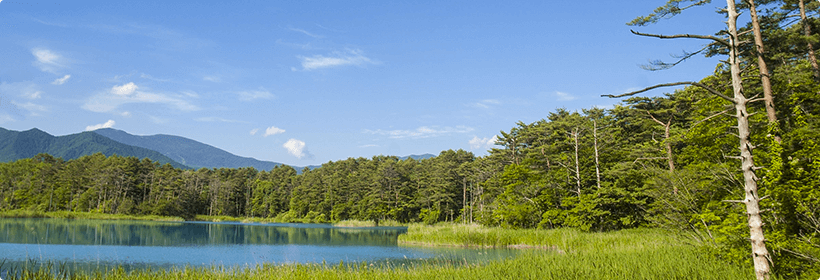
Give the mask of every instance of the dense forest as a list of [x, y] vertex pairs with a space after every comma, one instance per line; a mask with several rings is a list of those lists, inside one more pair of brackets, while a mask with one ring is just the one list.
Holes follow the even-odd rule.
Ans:
[[[42, 211], [88, 211], [108, 213], [169, 215], [190, 218], [200, 214], [274, 218], [283, 222], [331, 222], [351, 219], [433, 223], [447, 221], [517, 228], [544, 228], [571, 227], [589, 231], [605, 231], [639, 227], [663, 227], [687, 234], [729, 261], [751, 263], [746, 208], [743, 202], [745, 169], [752, 169], [771, 261], [774, 274], [791, 277], [820, 272], [820, 75], [816, 54], [820, 24], [816, 17], [818, 2], [779, 1], [755, 16], [760, 29], [755, 32], [754, 22], [739, 30], [737, 41], [755, 42], [754, 33], [762, 34], [762, 44], [710, 44], [700, 51], [708, 56], [734, 57], [716, 66], [714, 74], [680, 89], [653, 97], [632, 96], [610, 109], [592, 108], [579, 111], [557, 109], [532, 124], [520, 122], [499, 134], [496, 147], [480, 158], [467, 151], [444, 151], [434, 158], [418, 160], [384, 156], [355, 158], [325, 163], [319, 168], [298, 173], [289, 165], [261, 171], [250, 168], [185, 170], [147, 160], [98, 154], [67, 161], [45, 154], [0, 165], [0, 210], [27, 209]], [[754, 156], [754, 166], [744, 166], [738, 148], [739, 127], [735, 104], [723, 97], [732, 95], [734, 74], [742, 78], [743, 94], [748, 97], [748, 148]], [[636, 19], [636, 26], [680, 12], [679, 1], [672, 1], [648, 17]], [[657, 61], [645, 67], [652, 70], [670, 67], [697, 53], [688, 53], [672, 64]]]

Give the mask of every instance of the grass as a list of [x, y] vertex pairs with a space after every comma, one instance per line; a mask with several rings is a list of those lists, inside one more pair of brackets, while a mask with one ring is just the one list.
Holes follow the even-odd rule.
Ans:
[[[472, 225], [444, 224], [430, 226], [410, 224], [408, 234], [399, 236], [400, 244], [419, 244], [439, 246], [509, 246], [551, 248], [547, 250], [537, 249], [527, 251], [515, 258], [478, 264], [456, 261], [434, 261], [320, 264], [291, 264], [279, 265], [269, 264], [251, 268], [199, 267], [180, 268], [168, 270], [153, 270], [147, 269], [128, 272], [119, 267], [72, 275], [70, 279], [627, 279], [754, 279], [752, 268], [733, 265], [715, 259], [698, 247], [687, 245], [677, 235], [654, 229], [640, 229], [601, 233], [587, 233], [569, 229], [545, 230], [518, 230], [484, 227]], [[23, 275], [14, 275], [3, 279], [59, 279], [54, 273], [43, 272], [46, 268], [22, 270]]]
[[363, 221], [361, 220], [345, 220], [333, 224], [334, 226], [341, 227], [374, 227], [378, 226], [385, 227], [392, 227], [405, 226], [405, 225], [396, 221], [392, 220], [381, 220], [377, 222], [372, 220]]

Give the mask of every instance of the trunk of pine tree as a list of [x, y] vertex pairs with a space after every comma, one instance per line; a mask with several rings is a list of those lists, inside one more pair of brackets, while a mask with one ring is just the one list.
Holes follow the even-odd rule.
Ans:
[[732, 78], [733, 96], [736, 113], [741, 163], [744, 180], [745, 197], [743, 201], [746, 207], [754, 267], [757, 279], [761, 280], [768, 279], [770, 275], [770, 257], [766, 247], [765, 240], [762, 227], [763, 223], [760, 215], [758, 190], [757, 189], [757, 178], [753, 172], [754, 163], [751, 151], [752, 146], [749, 140], [750, 132], [746, 105], [748, 101], [743, 94], [743, 90], [738, 57], [738, 35], [736, 23], [738, 15], [734, 0], [727, 0], [728, 24], [730, 47], [729, 60]]
[[808, 37], [812, 36], [811, 35], [811, 29], [807, 20], [807, 15], [806, 17], [805, 9], [804, 0], [799, 0], [799, 7], [801, 19], [804, 31], [804, 35], [806, 36], [808, 51], [809, 60], [812, 66], [814, 73], [815, 80], [820, 80], [820, 68], [817, 61], [814, 50], [813, 45]]
[[[752, 22], [752, 26], [757, 55], [757, 59], [763, 92], [768, 121], [770, 125], [777, 123], [777, 119], [774, 104], [772, 89], [769, 73], [764, 57], [764, 48], [761, 30], [754, 0], [747, 0], [750, 6], [749, 6]], [[780, 137], [775, 135], [777, 142], [780, 142]]]

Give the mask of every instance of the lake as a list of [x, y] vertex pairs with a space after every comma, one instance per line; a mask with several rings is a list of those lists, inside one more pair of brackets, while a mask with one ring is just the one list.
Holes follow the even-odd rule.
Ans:
[[162, 268], [193, 266], [254, 266], [262, 264], [311, 263], [394, 262], [423, 260], [465, 262], [473, 263], [512, 257], [520, 250], [498, 249], [439, 248], [399, 246], [397, 242], [398, 235], [407, 232], [405, 227], [348, 228], [319, 224], [248, 224], [240, 223], [124, 221], [54, 219], [46, 218], [9, 218], [0, 220], [0, 261], [6, 260], [2, 270], [34, 263], [67, 263], [74, 267], [95, 268], [118, 265], [127, 269], [147, 267]]

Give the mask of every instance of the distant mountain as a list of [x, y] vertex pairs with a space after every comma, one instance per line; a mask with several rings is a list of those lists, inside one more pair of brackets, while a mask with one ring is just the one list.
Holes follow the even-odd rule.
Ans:
[[187, 168], [187, 167], [158, 152], [148, 149], [124, 144], [92, 132], [86, 132], [56, 137], [40, 130], [35, 128], [20, 132], [0, 128], [0, 162], [8, 162], [20, 159], [33, 157], [40, 153], [47, 153], [55, 157], [59, 157], [65, 160], [75, 159], [87, 155], [91, 155], [98, 152], [107, 156], [116, 155], [127, 157], [148, 158], [162, 164], [168, 163], [177, 168]]
[[[237, 156], [221, 149], [190, 139], [178, 136], [160, 134], [148, 136], [136, 136], [120, 130], [107, 128], [93, 131], [96, 134], [107, 137], [115, 141], [125, 144], [144, 148], [156, 151], [172, 159], [192, 168], [229, 168], [252, 167], [258, 170], [271, 170], [276, 166], [283, 165], [281, 163], [266, 161], [261, 161], [253, 158]], [[302, 168], [295, 167], [298, 171]]]
[[404, 160], [410, 158], [417, 160], [427, 159], [432, 158], [437, 156], [432, 154], [426, 153], [428, 154], [416, 155], [411, 155], [398, 158], [401, 160]]

